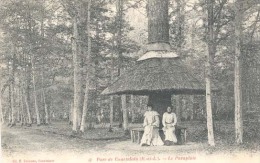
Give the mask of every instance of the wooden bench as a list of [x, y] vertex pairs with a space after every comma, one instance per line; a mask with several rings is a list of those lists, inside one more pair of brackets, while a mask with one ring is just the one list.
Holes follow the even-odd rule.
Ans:
[[[187, 129], [186, 127], [178, 126], [176, 126], [175, 131], [175, 132], [177, 139], [177, 144], [184, 144], [186, 143]], [[132, 128], [130, 133], [131, 135], [131, 140], [133, 143], [137, 143], [140, 144], [141, 139], [144, 132], [144, 128]], [[162, 139], [163, 141], [164, 139], [164, 134], [162, 129], [159, 129], [159, 133]]]

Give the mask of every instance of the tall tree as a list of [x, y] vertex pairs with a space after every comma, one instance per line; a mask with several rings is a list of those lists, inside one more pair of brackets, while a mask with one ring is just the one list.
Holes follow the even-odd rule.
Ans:
[[28, 60], [26, 55], [24, 55], [23, 58], [23, 60], [26, 64], [26, 66], [25, 66], [23, 75], [24, 83], [22, 90], [24, 97], [23, 96], [25, 103], [27, 115], [27, 125], [30, 126], [31, 126], [32, 122], [32, 119], [30, 105], [30, 68]]
[[85, 131], [86, 117], [88, 111], [89, 97], [89, 89], [91, 78], [90, 72], [91, 70], [91, 27], [91, 0], [88, 0], [87, 15], [88, 13], [87, 20], [87, 30], [88, 36], [87, 34], [88, 40], [87, 38], [88, 44], [88, 50], [86, 59], [87, 69], [86, 81], [85, 90], [84, 101], [82, 117], [81, 122], [80, 131], [83, 132]]
[[74, 102], [73, 107], [74, 105], [73, 116], [73, 128], [72, 126], [73, 131], [77, 132], [78, 131], [79, 121], [79, 117], [78, 115], [80, 107], [81, 86], [80, 75], [81, 75], [80, 68], [80, 61], [78, 53], [78, 47], [77, 42], [79, 37], [78, 34], [77, 16], [75, 15], [73, 19], [73, 31], [72, 48], [73, 57], [74, 75]]
[[40, 125], [41, 123], [40, 119], [40, 115], [38, 105], [37, 93], [36, 88], [36, 72], [35, 68], [36, 70], [35, 63], [34, 55], [33, 53], [31, 57], [32, 71], [32, 76], [33, 92], [34, 104], [36, 117], [36, 121], [37, 125]]
[[[4, 119], [3, 106], [2, 106], [2, 91], [1, 91], [2, 90], [2, 84], [0, 83], [0, 113], [1, 115], [0, 115], [0, 121], [2, 125], [5, 122], [5, 119]], [[1, 81], [0, 81], [1, 82]]]
[[[109, 103], [110, 113], [110, 124], [109, 131], [112, 132], [113, 123], [114, 119], [114, 95], [113, 97], [111, 94]], [[112, 51], [111, 61], [112, 59], [111, 63], [110, 78], [110, 85], [114, 80], [114, 67], [115, 65], [114, 54]], [[113, 35], [113, 40], [115, 37], [115, 35]], [[113, 47], [115, 47], [114, 43], [113, 42]]]
[[[181, 17], [182, 15], [183, 10], [182, 12], [183, 7], [181, 6], [184, 4], [181, 4], [181, 0], [176, 0], [176, 5], [177, 13], [176, 17], [177, 21], [176, 32], [177, 38], [176, 36], [177, 40], [177, 55], [180, 56], [181, 56], [182, 42], [182, 22], [183, 24], [182, 19]], [[175, 95], [176, 105], [176, 113], [178, 120], [178, 122], [181, 122], [181, 112], [180, 99], [180, 95]]]
[[19, 106], [21, 110], [20, 113], [21, 122], [21, 126], [23, 126], [25, 123], [25, 114], [24, 107], [23, 94], [22, 89], [23, 91], [22, 82], [22, 76], [20, 71], [19, 78], [19, 88], [18, 86], [19, 90], [18, 89], [19, 93], [18, 94], [19, 98], [18, 96], [19, 100]]
[[[116, 46], [118, 58], [118, 76], [120, 76], [122, 72], [122, 63], [123, 59], [122, 52], [122, 36], [123, 18], [123, 0], [117, 0], [116, 3], [116, 10], [117, 8], [116, 15], [116, 27], [117, 31], [116, 38]], [[122, 126], [122, 123], [127, 120], [125, 119], [127, 115], [124, 115], [124, 114], [126, 111], [125, 105], [121, 105], [122, 108], [121, 109], [119, 108], [118, 112], [120, 113], [119, 116], [119, 126]], [[124, 95], [122, 95], [121, 98], [121, 103], [123, 104], [125, 99]], [[122, 116], [124, 117], [121, 117]]]
[[11, 108], [10, 108], [11, 110], [11, 126], [15, 125], [16, 121], [16, 116], [15, 103], [15, 99], [14, 101], [15, 97], [14, 98], [15, 94], [15, 63], [16, 57], [14, 45], [12, 43], [11, 47], [12, 45], [12, 52], [11, 50], [12, 55], [12, 59], [10, 75], [11, 82], [9, 88], [10, 86], [10, 100], [11, 104], [10, 102]]
[[45, 115], [45, 124], [49, 124], [49, 111], [46, 101], [46, 96], [44, 86], [44, 73], [43, 70], [41, 75], [42, 81], [41, 79], [42, 83], [42, 87], [41, 91], [42, 95], [43, 104]]
[[214, 0], [207, 0], [208, 14], [208, 52], [206, 56], [207, 60], [206, 61], [206, 73], [205, 77], [206, 85], [206, 101], [207, 119], [208, 138], [208, 142], [210, 146], [215, 146], [214, 135], [213, 129], [212, 110], [212, 100], [211, 81], [211, 66], [213, 62], [214, 48], [214, 33], [213, 29], [214, 25], [214, 12], [213, 14], [214, 8]]
[[29, 64], [32, 70], [32, 76], [33, 92], [34, 106], [36, 117], [36, 121], [37, 125], [41, 125], [40, 116], [38, 105], [37, 93], [36, 88], [36, 67], [35, 62], [36, 64], [35, 57], [35, 52], [34, 50], [36, 46], [34, 40], [35, 38], [33, 37], [35, 32], [34, 33], [33, 26], [32, 10], [32, 5], [29, 1], [27, 2], [26, 3], [25, 8], [27, 8], [27, 20], [26, 18], [28, 30], [27, 36], [28, 34], [29, 50], [29, 56], [30, 64]]
[[[41, 91], [44, 111], [45, 113], [45, 124], [49, 124], [49, 112], [46, 101], [46, 97], [44, 85], [45, 84], [44, 81], [44, 66], [43, 68], [44, 61], [44, 57], [42, 57], [42, 62], [41, 79], [41, 84], [42, 86]], [[43, 7], [40, 12], [41, 16], [40, 28], [41, 32], [40, 31], [41, 37], [43, 41], [45, 36], [44, 24], [45, 12], [45, 11]], [[41, 46], [41, 48], [42, 48], [44, 47], [44, 42], [42, 41]], [[43, 53], [43, 49], [42, 49], [41, 50], [42, 54], [43, 55], [44, 55]]]
[[240, 0], [236, 0], [235, 5], [235, 60], [234, 79], [234, 89], [235, 109], [235, 126], [236, 142], [237, 144], [241, 144], [243, 141], [243, 129], [242, 110], [242, 101], [241, 82], [241, 54], [242, 34], [242, 23], [241, 25], [242, 17], [242, 1]]

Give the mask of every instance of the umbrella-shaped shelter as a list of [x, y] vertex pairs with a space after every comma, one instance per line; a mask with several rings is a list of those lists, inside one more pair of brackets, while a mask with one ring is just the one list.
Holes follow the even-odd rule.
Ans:
[[145, 95], [149, 96], [148, 103], [152, 104], [155, 110], [156, 110], [162, 115], [166, 110], [167, 106], [171, 105], [171, 94], [205, 94], [205, 83], [194, 76], [184, 65], [174, 51], [171, 51], [169, 40], [168, 2], [168, 0], [148, 0], [148, 44], [143, 56], [138, 61], [134, 67], [123, 74], [113, 83], [102, 92], [103, 95], [124, 94]]
[[144, 95], [148, 95], [149, 99], [148, 103], [153, 104], [156, 110], [161, 114], [165, 111], [167, 106], [171, 105], [171, 94], [205, 94], [205, 83], [199, 80], [185, 68], [179, 58], [151, 58], [143, 61], [139, 61], [135, 67], [120, 76], [117, 81], [112, 84], [103, 91], [102, 94], [110, 95], [115, 94], [125, 94]]

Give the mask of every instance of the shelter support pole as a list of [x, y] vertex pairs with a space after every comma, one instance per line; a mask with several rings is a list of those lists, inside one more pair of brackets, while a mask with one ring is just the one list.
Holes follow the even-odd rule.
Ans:
[[113, 124], [113, 118], [114, 112], [113, 114], [114, 110], [113, 101], [113, 96], [110, 96], [110, 106], [109, 104], [110, 110], [110, 130], [112, 128]]
[[180, 122], [181, 122], [181, 110], [180, 99], [180, 95], [175, 95], [175, 99], [176, 103], [175, 102], [176, 107], [176, 111], [177, 121]]
[[189, 117], [190, 115], [190, 120], [193, 120], [194, 118], [193, 110], [194, 108], [193, 109], [194, 105], [194, 95], [189, 95], [189, 115], [190, 113]]
[[130, 103], [131, 107], [130, 105], [131, 113], [131, 122], [134, 123], [135, 119], [135, 108], [134, 99], [134, 95], [130, 95]]
[[183, 117], [186, 121], [188, 116], [187, 113], [187, 102], [185, 96], [182, 96], [181, 99], [182, 105], [182, 109], [181, 109], [183, 113]]
[[123, 127], [126, 132], [128, 129], [128, 116], [126, 104], [126, 95], [122, 95], [121, 98], [122, 104], [123, 118]]

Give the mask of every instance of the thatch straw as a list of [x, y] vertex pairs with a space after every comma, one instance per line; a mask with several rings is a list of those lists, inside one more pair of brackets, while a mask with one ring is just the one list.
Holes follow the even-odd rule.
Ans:
[[137, 63], [137, 65], [130, 70], [125, 73], [121, 76], [113, 83], [102, 92], [103, 95], [120, 94], [148, 95], [154, 93], [159, 93], [164, 92], [162, 93], [181, 94], [205, 94], [205, 81], [200, 81], [190, 72], [185, 68], [183, 63], [181, 62], [179, 58], [170, 59], [168, 58], [152, 58], [150, 59], [144, 60]]

